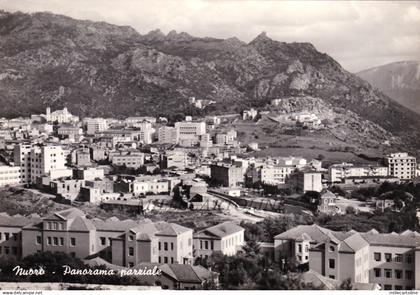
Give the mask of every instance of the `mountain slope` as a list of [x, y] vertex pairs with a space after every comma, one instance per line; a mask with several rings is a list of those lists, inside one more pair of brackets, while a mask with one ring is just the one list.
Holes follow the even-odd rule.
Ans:
[[367, 81], [375, 87], [404, 106], [413, 110], [420, 114], [420, 61], [404, 61], [402, 62], [397, 62], [365, 70], [357, 73], [358, 76]]
[[366, 145], [377, 145], [387, 141], [400, 146], [415, 147], [419, 144], [420, 117], [396, 103], [361, 79], [345, 70], [334, 60], [326, 54], [318, 52], [310, 43], [286, 43], [272, 40], [263, 32], [248, 44], [236, 39], [197, 38], [183, 32], [179, 33], [173, 31], [165, 35], [157, 29], [143, 36], [131, 28], [112, 25], [106, 23], [75, 20], [68, 17], [46, 13], [25, 14], [0, 12], [0, 104], [0, 116], [16, 116], [42, 112], [47, 105], [56, 108], [66, 105], [71, 112], [83, 116], [172, 115], [177, 113], [198, 114], [204, 112], [188, 106], [188, 99], [191, 95], [201, 99], [210, 99], [218, 102], [205, 109], [207, 113], [237, 112], [250, 107], [264, 107], [274, 98], [283, 98], [281, 108], [297, 111], [307, 109], [307, 105], [300, 102], [312, 97], [313, 107], [317, 109], [330, 110], [338, 125], [331, 126], [331, 132], [340, 135], [343, 140], [355, 140]]

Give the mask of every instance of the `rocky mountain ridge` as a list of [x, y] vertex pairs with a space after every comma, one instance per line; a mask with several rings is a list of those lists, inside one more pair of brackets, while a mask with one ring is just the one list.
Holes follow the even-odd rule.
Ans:
[[[319, 52], [311, 43], [286, 43], [273, 40], [263, 32], [248, 44], [236, 38], [223, 39], [194, 37], [186, 33], [171, 32], [165, 35], [157, 29], [143, 36], [130, 27], [112, 25], [102, 22], [83, 21], [49, 13], [38, 13], [30, 14], [1, 12], [0, 17], [0, 102], [3, 106], [0, 110], [0, 116], [11, 117], [43, 112], [47, 105], [54, 109], [67, 106], [71, 112], [81, 116], [102, 116], [159, 115], [220, 113], [237, 112], [250, 107], [264, 107], [274, 98], [303, 97], [313, 97], [329, 106], [346, 121], [346, 113], [353, 114], [351, 121], [367, 122], [361, 127], [349, 127], [353, 133], [364, 133], [359, 129], [384, 130], [384, 137], [393, 136], [396, 142], [412, 147], [418, 147], [419, 141], [420, 117], [390, 99], [365, 81], [343, 69], [336, 61], [326, 54]], [[217, 101], [204, 110], [193, 108], [187, 103], [190, 96]]]

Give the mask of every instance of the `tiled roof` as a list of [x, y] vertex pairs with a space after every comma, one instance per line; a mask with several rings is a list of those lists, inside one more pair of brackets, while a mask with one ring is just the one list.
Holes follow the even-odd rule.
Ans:
[[78, 231], [86, 231], [95, 230], [96, 228], [93, 224], [91, 220], [79, 216], [73, 219], [73, 220], [69, 226], [69, 230]]
[[139, 225], [137, 222], [131, 220], [129, 221], [123, 220], [125, 221], [121, 221], [117, 219], [108, 219], [105, 221], [98, 219], [92, 219], [92, 222], [96, 229], [102, 231], [119, 231], [124, 232]]
[[85, 215], [81, 210], [71, 207], [73, 208], [71, 208], [56, 212], [46, 217], [45, 219], [57, 219], [57, 217], [67, 220], [76, 218], [77, 217], [85, 216]]
[[378, 234], [366, 233], [362, 233], [362, 237], [370, 244], [372, 245], [395, 246], [400, 246], [415, 247], [420, 244], [420, 237], [414, 234], [415, 235], [391, 234]]
[[203, 232], [205, 234], [209, 234], [218, 237], [222, 238], [230, 235], [244, 230], [245, 229], [229, 221], [227, 221], [220, 224], [207, 228], [199, 233]]
[[189, 231], [191, 231], [191, 229], [190, 229], [174, 223], [158, 222], [159, 223], [155, 223], [155, 225], [158, 230], [157, 235], [162, 235], [175, 236], [182, 233]]
[[194, 269], [191, 265], [179, 264], [164, 264], [159, 267], [162, 271], [166, 273], [178, 281], [181, 282], [201, 283], [202, 279], [198, 276]]
[[305, 234], [310, 237], [311, 240], [317, 242], [323, 241], [327, 232], [331, 232], [330, 230], [322, 228], [315, 224], [312, 225], [300, 225], [293, 228], [276, 236], [275, 235], [275, 239], [284, 239], [289, 240], [287, 239], [297, 240], [302, 239], [302, 235]]
[[0, 213], [0, 226], [4, 226], [21, 227], [26, 226], [34, 222], [38, 222], [42, 219], [35, 217], [25, 217], [17, 215], [13, 216], [10, 216], [7, 214]]

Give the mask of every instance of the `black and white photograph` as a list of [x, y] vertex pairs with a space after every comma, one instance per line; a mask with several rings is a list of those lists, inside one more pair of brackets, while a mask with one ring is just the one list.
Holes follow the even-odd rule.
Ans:
[[115, 291], [124, 294], [170, 290], [174, 292], [252, 291], [265, 290], [311, 292], [353, 292], [415, 295], [420, 288], [420, 162], [420, 74], [420, 1], [311, 1], [239, 0], [0, 0], [0, 294], [62, 294], [73, 290], [81, 294]]

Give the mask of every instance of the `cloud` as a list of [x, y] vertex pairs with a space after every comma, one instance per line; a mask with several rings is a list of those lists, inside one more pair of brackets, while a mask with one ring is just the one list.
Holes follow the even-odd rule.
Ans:
[[420, 60], [420, 2], [406, 1], [392, 2], [360, 1], [356, 2], [344, 1], [287, 1], [191, 0], [118, 0], [0, 0], [0, 8], [12, 11], [20, 10], [25, 12], [46, 11], [63, 14], [76, 18], [104, 21], [119, 25], [130, 25], [143, 34], [158, 27], [166, 33], [173, 29], [186, 32], [199, 37], [209, 36], [223, 38], [235, 36], [247, 42], [251, 40], [262, 31], [266, 31], [273, 39], [289, 42], [311, 42], [321, 51], [327, 53], [336, 59], [348, 70], [355, 71], [390, 62], [402, 60]]

